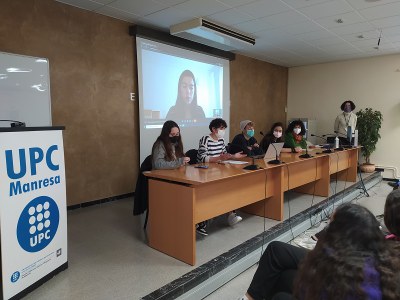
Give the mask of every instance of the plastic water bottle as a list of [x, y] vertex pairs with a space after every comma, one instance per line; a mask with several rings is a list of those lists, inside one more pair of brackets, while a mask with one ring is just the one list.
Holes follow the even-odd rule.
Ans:
[[355, 130], [354, 139], [354, 146], [357, 147], [358, 145], [358, 130]]
[[338, 136], [336, 136], [335, 141], [335, 148], [339, 148], [339, 140]]

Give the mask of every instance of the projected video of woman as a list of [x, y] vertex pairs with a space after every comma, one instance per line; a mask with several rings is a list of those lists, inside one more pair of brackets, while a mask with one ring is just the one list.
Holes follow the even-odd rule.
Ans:
[[166, 119], [171, 120], [200, 120], [205, 118], [205, 114], [201, 106], [197, 105], [197, 90], [195, 78], [193, 74], [190, 70], [186, 70], [182, 72], [179, 79], [177, 95], [176, 104], [170, 108], [166, 116]]

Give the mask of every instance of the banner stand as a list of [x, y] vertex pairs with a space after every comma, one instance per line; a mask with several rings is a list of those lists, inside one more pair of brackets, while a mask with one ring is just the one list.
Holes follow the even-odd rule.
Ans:
[[64, 127], [16, 127], [12, 128], [0, 128], [0, 254], [1, 258], [0, 267], [1, 276], [0, 295], [2, 299], [19, 299], [35, 289], [60, 272], [68, 268], [66, 193], [64, 154], [62, 134]]

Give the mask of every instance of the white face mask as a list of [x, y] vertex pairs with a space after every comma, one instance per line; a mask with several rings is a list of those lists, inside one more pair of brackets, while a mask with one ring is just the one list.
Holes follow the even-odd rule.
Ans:
[[273, 134], [276, 138], [280, 138], [282, 136], [282, 132], [276, 131], [274, 131]]
[[300, 134], [301, 130], [301, 128], [294, 128], [293, 131], [295, 134]]
[[225, 133], [225, 129], [218, 129], [218, 131], [216, 135], [219, 139], [224, 137]]

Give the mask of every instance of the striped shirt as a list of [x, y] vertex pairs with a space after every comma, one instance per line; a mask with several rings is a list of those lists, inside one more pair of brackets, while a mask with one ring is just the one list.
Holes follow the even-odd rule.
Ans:
[[216, 157], [221, 155], [227, 153], [226, 147], [225, 146], [224, 139], [222, 138], [215, 140], [209, 135], [202, 137], [199, 142], [199, 146], [197, 160], [199, 163], [204, 162], [209, 162], [210, 157]]

